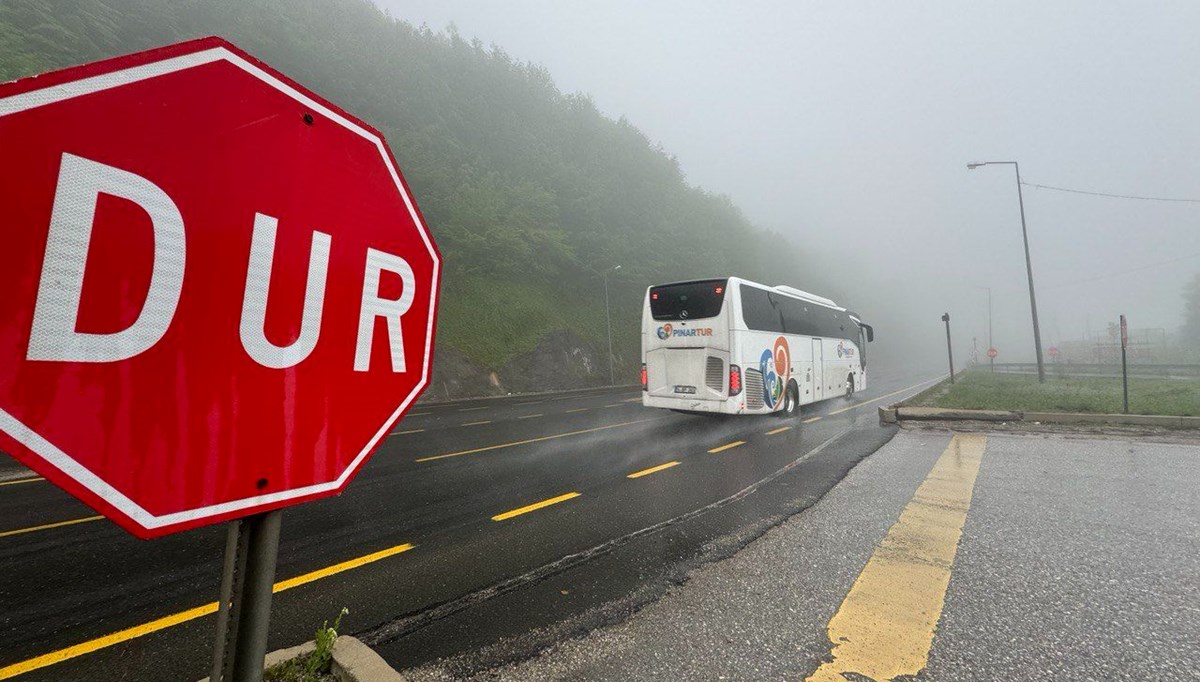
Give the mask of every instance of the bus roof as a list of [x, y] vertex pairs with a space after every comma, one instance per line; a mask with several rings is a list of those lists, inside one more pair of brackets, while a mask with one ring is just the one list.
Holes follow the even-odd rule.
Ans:
[[830, 299], [786, 285], [778, 285], [773, 287], [735, 276], [728, 277], [716, 277], [698, 278], [658, 284], [654, 285], [650, 288], [700, 282], [725, 280], [736, 282], [743, 282], [767, 289], [772, 289], [778, 293], [804, 300], [808, 302], [832, 308], [844, 312], [848, 311]]

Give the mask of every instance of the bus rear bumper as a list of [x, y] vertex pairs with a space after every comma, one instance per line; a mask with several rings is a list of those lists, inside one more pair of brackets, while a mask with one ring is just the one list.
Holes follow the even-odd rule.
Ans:
[[648, 407], [669, 409], [688, 412], [722, 414], [756, 414], [769, 412], [767, 410], [746, 410], [742, 401], [738, 399], [714, 400], [698, 400], [694, 398], [682, 398], [655, 396], [643, 392], [642, 401], [643, 406]]

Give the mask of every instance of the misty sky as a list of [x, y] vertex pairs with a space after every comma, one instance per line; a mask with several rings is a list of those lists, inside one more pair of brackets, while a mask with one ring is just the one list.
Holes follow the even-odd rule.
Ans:
[[[941, 311], [953, 313], [959, 345], [986, 341], [986, 293], [975, 287], [993, 286], [996, 344], [1005, 360], [1031, 360], [1032, 345], [1015, 183], [1011, 167], [964, 168], [968, 161], [1018, 159], [1026, 182], [1113, 193], [1200, 199], [1200, 3], [983, 3], [607, 2], [375, 0], [398, 18], [443, 31], [452, 21], [463, 35], [501, 46], [516, 58], [545, 65], [565, 92], [587, 92], [609, 116], [624, 116], [678, 157], [690, 182], [732, 197], [755, 223], [786, 234], [813, 256], [845, 263], [846, 290], [865, 300], [843, 302], [868, 316], [912, 325], [917, 337], [939, 339]], [[1200, 269], [1200, 203], [1165, 203], [1101, 198], [1024, 188], [1044, 346], [1101, 329], [1123, 311], [1134, 327], [1179, 327], [1182, 285]], [[811, 286], [799, 270], [793, 285]]]

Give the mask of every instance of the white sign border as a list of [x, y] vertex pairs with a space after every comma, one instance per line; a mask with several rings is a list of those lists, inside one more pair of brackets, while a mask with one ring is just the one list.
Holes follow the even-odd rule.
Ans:
[[[432, 357], [432, 343], [437, 290], [431, 286], [424, 361], [421, 381], [392, 414], [340, 475], [332, 481], [270, 494], [254, 496], [185, 511], [154, 515], [106, 482], [5, 410], [0, 407], [0, 429], [40, 456], [49, 464], [115, 508], [144, 529], [152, 531], [298, 498], [324, 493], [342, 487], [404, 410], [428, 383]], [[224, 47], [214, 47], [195, 52], [85, 78], [0, 99], [0, 117], [219, 61], [226, 61], [334, 122], [372, 142], [380, 153], [433, 261], [433, 283], [438, 283], [441, 262], [428, 232], [402, 182], [381, 138]]]

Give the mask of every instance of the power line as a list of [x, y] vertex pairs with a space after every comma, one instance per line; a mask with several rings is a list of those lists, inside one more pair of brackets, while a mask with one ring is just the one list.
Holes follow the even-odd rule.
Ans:
[[1190, 259], [1200, 257], [1200, 253], [1193, 253], [1157, 262], [1145, 264], [1127, 269], [1081, 279], [1050, 284], [1046, 289], [1055, 289], [1063, 287], [1117, 277]]
[[1068, 188], [1038, 184], [1029, 182], [1022, 180], [1021, 184], [1029, 187], [1054, 191], [1112, 198], [1149, 201], [1184, 203], [1200, 203], [1200, 199], [1184, 198], [1151, 197], [1147, 196], [1132, 195], [1098, 192]]

